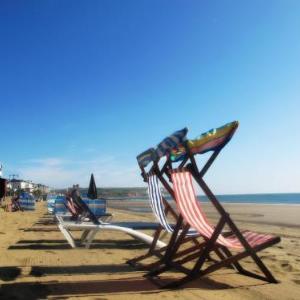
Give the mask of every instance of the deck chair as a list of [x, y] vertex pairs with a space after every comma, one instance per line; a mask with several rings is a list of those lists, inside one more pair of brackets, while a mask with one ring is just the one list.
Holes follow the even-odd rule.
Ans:
[[[175, 260], [176, 254], [180, 246], [180, 237], [177, 241], [163, 267], [151, 271], [146, 275], [149, 277], [155, 277], [171, 268], [176, 268], [187, 275], [183, 278], [164, 287], [177, 287], [191, 280], [208, 274], [223, 267], [230, 267], [235, 269], [241, 274], [274, 283], [277, 281], [261, 260], [256, 253], [268, 247], [280, 242], [280, 238], [272, 235], [255, 233], [248, 231], [241, 232], [231, 218], [206, 184], [203, 178], [204, 175], [218, 154], [231, 138], [239, 124], [232, 123], [220, 128], [224, 131], [222, 135], [215, 134], [218, 130], [210, 131], [210, 137], [206, 134], [202, 135], [201, 138], [206, 137], [206, 142], [199, 140], [195, 143], [194, 141], [187, 142], [185, 146], [185, 155], [190, 161], [186, 169], [171, 170], [171, 177], [175, 193], [176, 202], [178, 209], [183, 217], [186, 228], [193, 227], [203, 236], [207, 239], [207, 243], [199, 251], [178, 261]], [[219, 221], [215, 227], [210, 224], [197, 200], [192, 183], [192, 177], [195, 179], [221, 216]], [[244, 269], [239, 261], [248, 256], [250, 256], [263, 274], [263, 276]], [[194, 156], [202, 152], [213, 151], [213, 153], [200, 172]], [[220, 260], [216, 262], [208, 267], [204, 268], [204, 264], [207, 260], [211, 252], [216, 249], [222, 250], [223, 257], [219, 256]], [[186, 269], [183, 264], [197, 259], [192, 269]], [[223, 236], [222, 231], [226, 224], [232, 231]], [[236, 254], [232, 254], [231, 249], [240, 251]]]
[[[113, 217], [111, 213], [107, 213], [106, 211], [102, 209], [96, 215], [96, 213], [92, 211], [91, 207], [79, 196], [75, 196], [71, 197], [71, 195], [66, 195], [64, 198], [63, 205], [64, 207], [69, 213], [66, 217], [70, 219], [71, 220], [80, 222], [83, 221], [93, 221], [94, 223], [98, 223], [100, 224], [99, 220], [103, 221], [104, 222], [109, 222], [113, 219], [111, 218]], [[61, 216], [65, 218], [65, 214], [61, 214], [63, 215]], [[88, 201], [94, 201], [96, 200], [92, 200], [88, 199]]]
[[[151, 148], [138, 155], [137, 158], [139, 166], [142, 172], [141, 175], [148, 184], [148, 191], [150, 206], [156, 219], [160, 225], [154, 235], [153, 242], [146, 254], [137, 257], [127, 261], [131, 265], [145, 269], [150, 269], [158, 266], [163, 263], [171, 251], [178, 236], [181, 231], [182, 219], [169, 203], [162, 195], [159, 183], [168, 191], [171, 197], [175, 200], [174, 192], [168, 181], [170, 179], [169, 172], [172, 168], [172, 163], [170, 153], [172, 149], [179, 149], [186, 139], [187, 128], [177, 131], [163, 140], [157, 147], [157, 149]], [[201, 244], [197, 239], [199, 235], [195, 230], [189, 229], [186, 233], [186, 237], [182, 239], [181, 243], [193, 242], [194, 246], [191, 247], [177, 253], [175, 257], [186, 255], [196, 250], [198, 250]], [[156, 240], [165, 233], [169, 233], [171, 235], [170, 240], [167, 246], [158, 250], [155, 247]], [[141, 266], [140, 262], [152, 256], [156, 256], [161, 260], [151, 264]], [[166, 216], [171, 215], [177, 223], [176, 226], [169, 224]], [[159, 166], [159, 160], [164, 156], [168, 157], [162, 167]], [[152, 162], [152, 166], [148, 172], [144, 169]], [[178, 156], [172, 161], [175, 162], [179, 161]], [[181, 164], [182, 166], [188, 160], [184, 160]]]
[[[223, 267], [234, 265], [239, 273], [245, 275], [272, 283], [276, 283], [277, 281], [256, 253], [279, 242], [281, 238], [268, 234], [264, 234], [248, 231], [240, 231], [223, 207], [220, 219], [215, 228], [210, 224], [197, 199], [192, 183], [192, 176], [190, 171], [184, 170], [179, 171], [173, 171], [172, 176], [178, 208], [188, 226], [191, 226], [208, 239], [207, 244], [197, 253], [173, 265], [176, 269], [176, 264], [183, 264], [196, 259], [194, 267], [181, 279], [167, 287], [177, 287], [194, 279], [206, 275]], [[209, 253], [219, 246], [225, 247], [230, 254], [222, 260], [214, 263], [209, 266], [204, 268], [204, 264], [208, 258]], [[251, 257], [263, 275], [257, 274], [244, 269], [238, 261], [246, 257]], [[226, 224], [232, 231], [230, 235], [224, 236], [220, 233]], [[211, 191], [201, 178], [199, 181], [206, 191]], [[240, 252], [235, 254], [231, 254], [231, 249], [235, 250]], [[172, 267], [172, 261], [175, 253], [168, 263]], [[215, 197], [212, 198], [217, 201]]]
[[[80, 240], [80, 244], [85, 245], [86, 248], [89, 248], [97, 233], [101, 230], [107, 230], [120, 231], [125, 233], [147, 244], [151, 244], [153, 241], [152, 237], [138, 230], [157, 230], [158, 224], [147, 222], [115, 222], [111, 223], [105, 222], [98, 218], [93, 213], [80, 197], [75, 200], [78, 202], [82, 202], [81, 205], [86, 210], [85, 213], [80, 212], [86, 217], [88, 217], [89, 222], [82, 218], [74, 221], [70, 219], [66, 220], [63, 215], [55, 215], [58, 222], [58, 227], [72, 248], [76, 248], [76, 244], [75, 239], [71, 232], [73, 230], [79, 230], [83, 231]], [[160, 248], [166, 246], [166, 244], [160, 241], [157, 241], [156, 248]]]
[[[176, 238], [178, 234], [174, 235], [172, 244], [170, 240], [168, 245], [157, 250], [156, 244], [162, 233], [169, 233], [171, 236], [171, 240], [175, 231], [180, 232], [180, 223], [178, 223], [179, 216], [165, 198], [162, 196], [158, 177], [154, 173], [150, 173], [148, 177], [148, 190], [149, 200], [150, 206], [154, 215], [156, 219], [159, 223], [159, 226], [155, 232], [153, 241], [146, 254], [137, 257], [133, 259], [127, 261], [127, 263], [133, 266], [141, 268], [150, 270], [151, 268], [159, 266], [162, 262], [162, 259], [167, 256], [168, 251], [170, 251], [173, 243], [175, 243]], [[194, 251], [199, 249], [200, 245], [201, 244], [195, 239], [199, 237], [199, 233], [195, 229], [191, 229], [186, 233], [186, 237], [182, 243], [186, 243], [192, 240], [195, 246], [184, 250], [180, 252], [176, 253], [176, 257], [186, 255]], [[154, 256], [158, 257], [160, 260], [150, 264], [146, 265], [141, 265], [140, 262]], [[170, 214], [177, 222], [176, 227], [174, 224], [170, 224], [167, 218], [167, 214]]]

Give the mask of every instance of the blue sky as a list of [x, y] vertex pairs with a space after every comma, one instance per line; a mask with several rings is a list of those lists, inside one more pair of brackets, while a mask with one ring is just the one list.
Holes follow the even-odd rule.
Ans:
[[209, 129], [234, 120], [240, 120], [240, 128], [207, 175], [207, 181], [215, 192], [220, 193], [300, 192], [300, 133], [300, 1], [291, 1], [137, 1], [4, 1], [0, 1], [0, 90], [2, 137], [0, 160], [4, 166], [4, 175], [17, 174], [22, 178], [44, 183], [56, 187], [64, 187], [76, 182], [86, 187], [91, 172], [94, 172], [98, 186], [143, 186], [135, 158], [141, 151], [156, 144], [166, 135], [185, 126], [189, 127], [189, 137], [192, 138]]

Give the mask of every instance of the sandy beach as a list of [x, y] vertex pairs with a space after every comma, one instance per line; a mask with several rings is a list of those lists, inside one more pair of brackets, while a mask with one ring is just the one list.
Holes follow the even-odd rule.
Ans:
[[[146, 252], [147, 246], [121, 233], [105, 231], [98, 234], [94, 243], [90, 249], [81, 248], [71, 249], [53, 221], [53, 217], [46, 214], [45, 203], [37, 203], [37, 208], [35, 212], [20, 212], [10, 213], [0, 210], [0, 299], [153, 299], [153, 297], [161, 299], [253, 299], [300, 299], [300, 206], [260, 205], [249, 205], [227, 204], [226, 208], [240, 227], [261, 232], [269, 232], [279, 235], [282, 239], [281, 243], [263, 251], [259, 254], [278, 280], [280, 284], [270, 284], [240, 275], [229, 269], [224, 269], [190, 283], [179, 290], [160, 290], [152, 283], [143, 277], [144, 272], [136, 270], [127, 265], [124, 261]], [[152, 214], [126, 211], [122, 203], [112, 202], [107, 209], [114, 214], [114, 221], [133, 220], [153, 220]], [[210, 218], [214, 221], [215, 215], [209, 206], [205, 207]], [[245, 259], [244, 264], [250, 269], [255, 268], [250, 259]], [[170, 276], [180, 276], [173, 272]]]

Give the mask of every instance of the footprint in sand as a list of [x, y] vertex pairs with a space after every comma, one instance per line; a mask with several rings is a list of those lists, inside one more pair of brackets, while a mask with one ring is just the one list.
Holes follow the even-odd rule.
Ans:
[[261, 259], [271, 259], [269, 260], [273, 261], [275, 260], [275, 256], [273, 255], [263, 255], [262, 254]]
[[281, 261], [281, 265], [282, 269], [288, 272], [294, 271], [293, 270], [293, 268], [288, 261]]
[[271, 260], [270, 261], [274, 262], [277, 261], [276, 257], [272, 255], [273, 256], [271, 256], [267, 258]]

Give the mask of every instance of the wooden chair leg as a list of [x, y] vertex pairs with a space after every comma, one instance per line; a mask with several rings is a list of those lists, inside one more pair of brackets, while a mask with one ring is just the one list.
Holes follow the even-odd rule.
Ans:
[[[151, 245], [146, 254], [136, 257], [127, 261], [126, 263], [134, 267], [137, 267], [137, 264], [143, 260], [148, 258], [152, 256], [159, 256], [159, 253], [165, 250], [167, 246], [162, 248], [158, 250], [156, 250], [156, 245], [160, 235], [163, 229], [162, 226], [159, 226], [154, 235], [153, 241], [152, 241]], [[139, 267], [141, 267], [140, 265]]]

